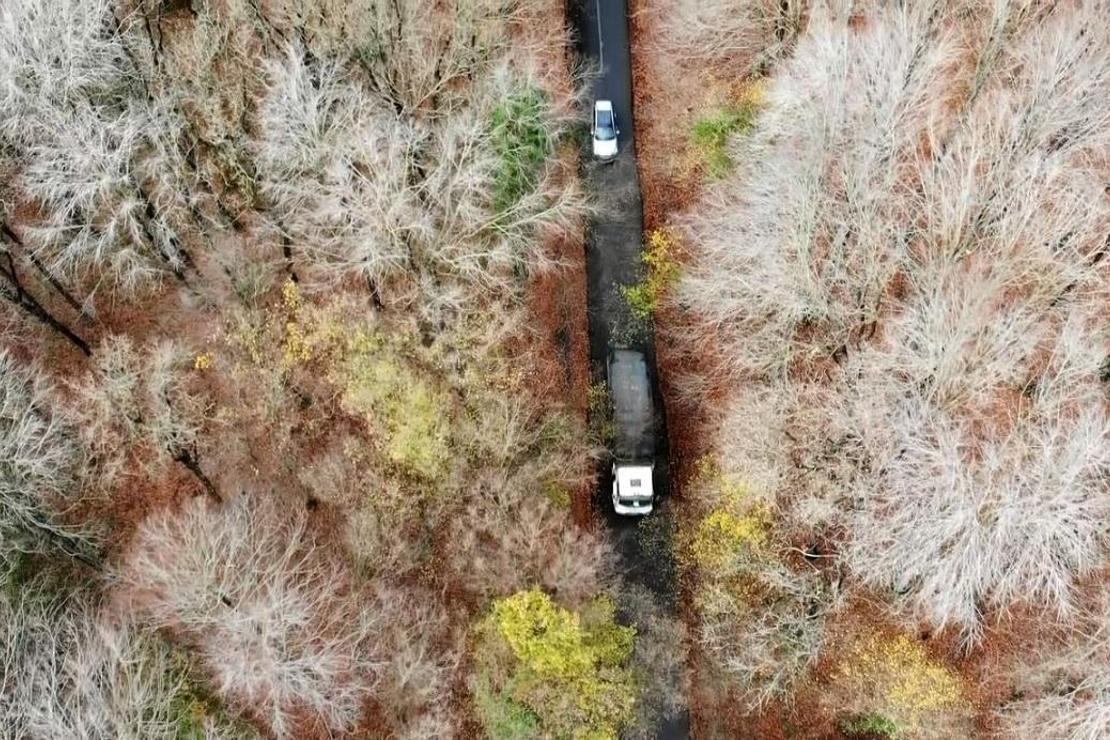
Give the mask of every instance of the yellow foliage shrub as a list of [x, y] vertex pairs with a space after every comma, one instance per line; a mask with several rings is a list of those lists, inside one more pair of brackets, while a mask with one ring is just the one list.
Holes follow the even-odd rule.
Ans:
[[730, 558], [745, 550], [754, 553], [760, 553], [768, 540], [768, 523], [765, 511], [760, 510], [750, 514], [739, 516], [727, 510], [714, 510], [699, 523], [691, 548], [693, 560], [698, 567], [704, 570], [713, 570], [724, 566]]
[[291, 279], [286, 279], [282, 285], [282, 303], [286, 310], [290, 312], [295, 312], [301, 307], [301, 297], [298, 285]]
[[712, 456], [700, 459], [692, 485], [698, 507], [682, 525], [679, 551], [690, 588], [690, 603], [697, 617], [697, 637], [716, 674], [746, 711], [757, 712], [769, 701], [787, 697], [808, 672], [823, 644], [824, 622], [832, 594], [821, 575], [812, 569], [795, 569], [785, 558], [788, 542], [776, 526], [774, 504], [740, 479], [722, 469]]
[[706, 491], [707, 495], [711, 496], [713, 501], [731, 509], [742, 509], [752, 506], [756, 501], [756, 495], [746, 483], [725, 472], [711, 456], [706, 456], [698, 460], [696, 467], [696, 484], [700, 490]]
[[431, 479], [439, 474], [450, 451], [449, 401], [405, 362], [399, 347], [366, 330], [359, 330], [345, 342], [339, 354], [331, 378], [342, 390], [342, 404], [349, 412], [366, 416], [384, 427], [386, 435], [385, 449], [390, 460], [412, 473]]
[[896, 728], [894, 736], [900, 738], [949, 737], [970, 720], [972, 708], [965, 696], [965, 683], [956, 673], [942, 663], [930, 657], [922, 644], [906, 635], [893, 637], [873, 636], [855, 645], [835, 668], [832, 677], [834, 689], [829, 699], [836, 710], [857, 714], [872, 714], [884, 717]]
[[409, 353], [411, 343], [403, 328], [389, 334], [368, 323], [363, 314], [342, 301], [318, 305], [304, 301], [295, 282], [288, 280], [282, 284], [280, 305], [269, 309], [259, 321], [242, 321], [234, 336], [256, 366], [274, 368], [284, 377], [302, 367], [319, 374], [337, 387], [344, 410], [367, 419], [389, 460], [410, 474], [432, 479], [441, 472], [449, 453], [451, 404], [446, 394], [438, 390], [433, 378], [416, 365]]
[[490, 613], [477, 627], [475, 694], [481, 718], [491, 736], [511, 721], [518, 726], [531, 726], [540, 737], [615, 739], [631, 717], [637, 686], [627, 663], [632, 655], [635, 630], [615, 623], [613, 600], [600, 596], [578, 613], [561, 607], [538, 587], [496, 600]]
[[298, 322], [293, 320], [286, 322], [284, 338], [282, 345], [282, 361], [284, 366], [289, 367], [306, 362], [311, 359], [312, 353], [302, 328]]
[[771, 513], [768, 506], [756, 498], [744, 483], [727, 474], [710, 458], [704, 458], [698, 462], [695, 485], [712, 507], [707, 514], [697, 521], [689, 547], [690, 564], [700, 572], [703, 578], [712, 578], [738, 556], [744, 555], [757, 558], [774, 557], [769, 550], [771, 531]]
[[665, 228], [658, 228], [649, 233], [646, 246], [641, 257], [646, 273], [643, 279], [635, 285], [622, 287], [622, 292], [630, 308], [638, 318], [645, 319], [655, 311], [665, 291], [678, 275], [679, 264], [676, 258], [677, 236], [672, 230]]
[[238, 317], [236, 322], [231, 332], [231, 340], [234, 346], [246, 354], [252, 364], [256, 366], [266, 365], [268, 344], [267, 328], [265, 324], [254, 321], [247, 317]]
[[767, 78], [757, 78], [744, 83], [741, 88], [735, 96], [735, 103], [739, 106], [759, 109], [766, 105], [767, 86]]
[[308, 362], [312, 357], [312, 352], [309, 339], [306, 335], [306, 331], [311, 331], [304, 325], [310, 322], [309, 318], [303, 315], [302, 306], [302, 299], [297, 284], [288, 278], [282, 285], [282, 305], [288, 317], [285, 322], [282, 343], [282, 363], [284, 367], [291, 367]]

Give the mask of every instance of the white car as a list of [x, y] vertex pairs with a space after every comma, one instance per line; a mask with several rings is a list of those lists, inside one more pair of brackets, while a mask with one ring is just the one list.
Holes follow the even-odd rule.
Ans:
[[619, 130], [616, 125], [612, 102], [608, 100], [596, 100], [594, 108], [593, 121], [591, 129], [593, 156], [601, 160], [610, 160], [616, 157], [618, 153], [618, 142]]

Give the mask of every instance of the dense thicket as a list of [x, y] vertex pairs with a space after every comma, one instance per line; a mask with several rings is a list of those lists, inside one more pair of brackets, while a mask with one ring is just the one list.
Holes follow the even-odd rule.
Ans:
[[[567, 140], [578, 115], [557, 5], [535, 0], [160, 3], [143, 0], [15, 0], [0, 7], [0, 251], [4, 344], [21, 349], [0, 355], [0, 411], [4, 416], [1, 542], [4, 549], [5, 629], [28, 624], [41, 646], [4, 636], [8, 665], [39, 667], [5, 672], [4, 702], [36, 694], [56, 703], [57, 732], [26, 723], [30, 735], [157, 737], [191, 732], [180, 711], [181, 696], [208, 696], [187, 714], [215, 728], [221, 706], [275, 737], [366, 735], [451, 737], [480, 707], [459, 699], [470, 669], [468, 633], [496, 600], [541, 587], [573, 618], [617, 585], [602, 537], [573, 525], [567, 503], [589, 477], [594, 455], [580, 413], [565, 403], [578, 371], [575, 356], [554, 357], [552, 317], [533, 314], [524, 298], [562, 260], [561, 241], [575, 234], [584, 211]], [[92, 663], [61, 664], [87, 647], [91, 652], [121, 646], [85, 693], [69, 688]], [[639, 649], [620, 656], [622, 671], [651, 662], [671, 677], [677, 655]], [[33, 574], [54, 568], [65, 553], [81, 555], [89, 572], [48, 581]], [[76, 578], [91, 581], [96, 597], [53, 598]], [[100, 692], [111, 716], [90, 718]], [[84, 532], [104, 533], [94, 552]]]
[[78, 492], [78, 474], [82, 461], [75, 429], [69, 421], [58, 414], [53, 406], [48, 383], [31, 369], [23, 367], [7, 352], [0, 352], [0, 459], [3, 463], [0, 467], [0, 557], [5, 573], [16, 567], [21, 556], [58, 549], [74, 556], [91, 557], [94, 551], [93, 536], [86, 529], [67, 523], [58, 515], [74, 503]]
[[[700, 535], [713, 523], [737, 543], [735, 559], [702, 580], [749, 578], [760, 513], [771, 510], [771, 527], [804, 553], [817, 553], [827, 578], [874, 589], [909, 623], [955, 627], [969, 645], [979, 642], [985, 623], [1024, 605], [1067, 620], [1075, 614], [1080, 585], [1106, 562], [1105, 519], [1110, 510], [1110, 419], [1107, 402], [1110, 200], [1105, 189], [1110, 128], [1110, 39], [1104, 2], [1066, 3], [915, 3], [898, 6], [811, 4], [791, 52], [772, 70], [754, 126], [728, 143], [734, 169], [706, 191], [680, 226], [692, 255], [676, 288], [675, 303], [692, 321], [682, 334], [717, 365], [689, 381], [688, 393], [724, 393], [713, 449], [718, 465], [745, 491], [742, 503], [723, 502], [713, 476], [695, 484]], [[705, 598], [699, 609], [702, 640], [720, 667], [747, 665], [764, 654], [752, 641], [722, 642], [721, 614], [734, 614], [728, 626], [742, 634], [751, 622], [749, 596], [734, 589]], [[767, 619], [782, 609], [782, 599], [759, 596], [755, 610]], [[1064, 710], [1030, 702], [1021, 710], [1044, 721]], [[758, 697], [765, 672], [734, 679]], [[795, 562], [794, 588], [810, 575]], [[777, 641], [779, 651], [797, 647], [793, 637]], [[1059, 736], [1082, 736], [1055, 725]]]

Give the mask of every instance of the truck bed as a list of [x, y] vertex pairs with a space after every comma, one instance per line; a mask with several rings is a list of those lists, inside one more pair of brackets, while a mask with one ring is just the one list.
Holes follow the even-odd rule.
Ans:
[[653, 399], [646, 361], [642, 353], [632, 350], [615, 350], [610, 357], [608, 369], [610, 392], [612, 397], [615, 429], [613, 452], [617, 460], [625, 462], [649, 462], [653, 460], [655, 451]]

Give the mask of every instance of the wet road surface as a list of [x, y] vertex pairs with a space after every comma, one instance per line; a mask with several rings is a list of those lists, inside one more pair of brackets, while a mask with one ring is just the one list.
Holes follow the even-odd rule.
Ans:
[[[619, 136], [619, 156], [611, 163], [592, 162], [587, 151], [581, 174], [597, 209], [587, 232], [588, 314], [593, 382], [605, 379], [605, 360], [611, 348], [624, 347], [641, 350], [648, 359], [655, 400], [656, 465], [654, 483], [657, 494], [656, 512], [643, 519], [616, 516], [612, 511], [609, 463], [600, 472], [595, 502], [613, 538], [619, 558], [618, 569], [629, 582], [646, 587], [669, 614], [676, 611], [675, 575], [670, 540], [675, 527], [669, 499], [669, 450], [655, 359], [654, 337], [649, 323], [634, 320], [620, 287], [636, 284], [640, 277], [640, 257], [643, 244], [643, 210], [636, 163], [632, 102], [632, 77], [626, 0], [567, 0], [567, 12], [577, 34], [579, 53], [597, 67], [592, 98], [612, 100]], [[655, 737], [667, 740], [689, 738], [689, 719], [685, 713], [659, 723]]]

